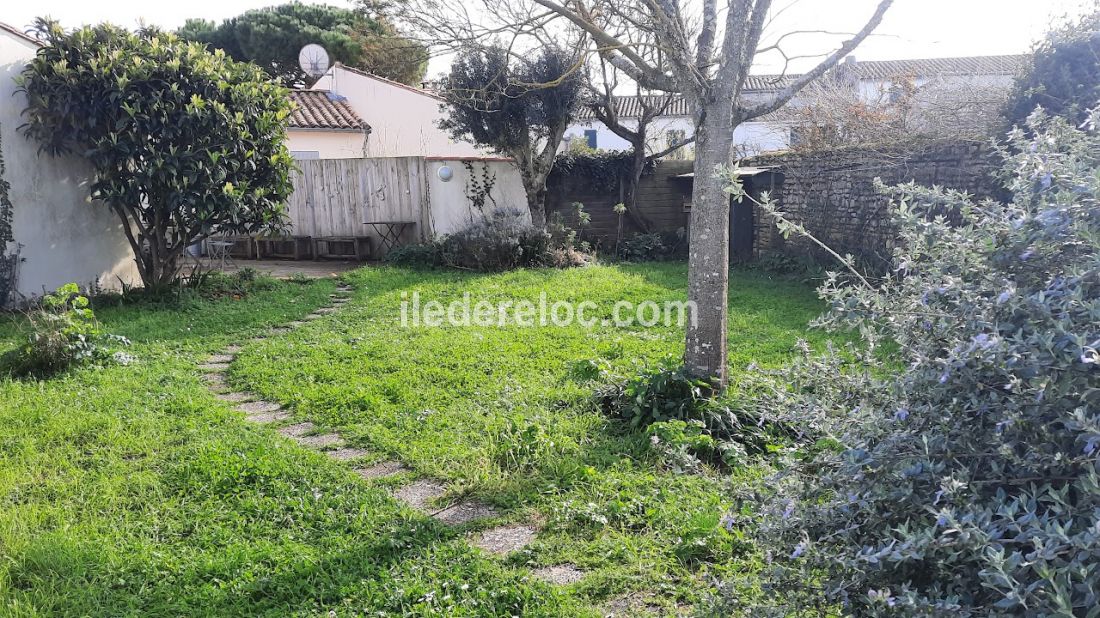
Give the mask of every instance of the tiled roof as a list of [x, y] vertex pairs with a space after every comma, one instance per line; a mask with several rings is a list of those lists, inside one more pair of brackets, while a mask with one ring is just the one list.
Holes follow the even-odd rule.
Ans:
[[370, 128], [356, 113], [345, 98], [325, 90], [292, 90], [289, 95], [294, 107], [288, 126], [293, 129], [315, 129], [364, 131]]
[[[667, 95], [646, 95], [642, 96], [626, 96], [614, 97], [619, 118], [636, 118], [641, 116], [643, 103], [647, 102], [651, 107], [660, 107]], [[673, 96], [662, 116], [690, 116], [690, 111], [686, 99], [678, 94]], [[790, 115], [785, 108], [781, 109], [756, 119], [756, 121], [780, 121], [788, 119]], [[578, 110], [576, 116], [578, 120], [594, 120], [596, 117], [591, 107], [585, 105]]]
[[1027, 55], [999, 55], [987, 56], [899, 60], [881, 61], [856, 61], [843, 64], [843, 68], [853, 71], [856, 76], [862, 79], [887, 79], [900, 76], [916, 76], [925, 77], [951, 75], [1015, 75], [1025, 68], [1029, 58]]
[[743, 92], [764, 91], [769, 91], [781, 89], [789, 85], [799, 75], [785, 74], [756, 74], [747, 76]]
[[[1015, 75], [1025, 68], [1030, 56], [1026, 55], [988, 56], [880, 61], [850, 61], [842, 64], [836, 69], [851, 71], [859, 79], [888, 79], [903, 76], [931, 77], [949, 75]], [[782, 89], [788, 85], [800, 75], [761, 75], [749, 75], [742, 93], [748, 94], [761, 93]], [[641, 103], [638, 96], [616, 97], [620, 116], [626, 118], [638, 117], [641, 113]], [[686, 100], [676, 95], [664, 115], [669, 116], [683, 116], [689, 114]], [[585, 106], [578, 114], [580, 120], [594, 120], [593, 111]], [[782, 120], [783, 113], [783, 108], [759, 120]], [[641, 98], [654, 102], [664, 99], [664, 95], [648, 95]]]
[[8, 32], [10, 34], [39, 46], [43, 46], [42, 42], [20, 30], [10, 25], [0, 21], [0, 30]]

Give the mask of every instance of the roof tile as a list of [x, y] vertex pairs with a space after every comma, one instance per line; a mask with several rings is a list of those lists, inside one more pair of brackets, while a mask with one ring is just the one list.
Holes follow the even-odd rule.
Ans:
[[293, 129], [315, 129], [368, 131], [370, 126], [360, 118], [345, 98], [325, 90], [292, 90], [289, 95], [294, 107], [288, 126]]

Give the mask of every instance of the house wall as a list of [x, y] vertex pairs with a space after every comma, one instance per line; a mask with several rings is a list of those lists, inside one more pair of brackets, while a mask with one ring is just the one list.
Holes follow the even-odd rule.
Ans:
[[329, 159], [358, 158], [364, 156], [365, 140], [366, 136], [364, 132], [354, 131], [310, 130], [290, 129], [287, 133], [287, 146], [295, 158], [311, 159], [309, 158]]
[[[492, 214], [496, 210], [516, 209], [529, 220], [530, 216], [520, 175], [512, 163], [506, 160], [485, 160], [431, 159], [425, 162], [429, 201], [430, 229], [435, 236], [446, 235], [460, 230]], [[492, 186], [480, 210], [476, 208], [470, 196], [477, 196], [479, 186], [486, 183], [486, 173]], [[449, 181], [442, 181], [438, 171], [445, 166], [454, 174]]]
[[365, 157], [403, 157], [407, 156], [466, 157], [488, 156], [492, 154], [469, 143], [454, 140], [436, 124], [444, 116], [440, 108], [442, 100], [417, 89], [334, 66], [314, 85], [313, 89], [326, 89], [347, 98], [354, 110], [371, 128], [364, 153]]
[[[734, 129], [734, 142], [741, 156], [754, 156], [762, 153], [784, 150], [790, 146], [790, 128], [786, 123], [766, 122], [745, 122]], [[597, 130], [597, 150], [629, 150], [630, 143], [614, 133], [598, 120], [576, 121], [567, 129], [563, 142], [565, 148], [571, 139], [584, 140], [586, 130]], [[652, 137], [647, 145], [647, 153], [659, 152], [669, 145], [669, 131], [681, 131], [686, 138], [694, 134], [694, 127], [691, 119], [686, 116], [658, 118], [651, 122], [649, 132]], [[688, 144], [677, 154], [675, 158], [694, 158], [694, 148]], [[637, 120], [628, 119], [623, 121], [624, 125], [632, 129], [636, 127]]]
[[25, 95], [16, 92], [14, 80], [38, 49], [34, 43], [0, 29], [0, 129], [4, 159], [7, 167], [5, 177], [11, 186], [10, 197], [14, 207], [14, 236], [23, 260], [18, 270], [15, 296], [34, 297], [68, 282], [89, 286], [96, 283], [106, 288], [118, 287], [119, 281], [134, 282], [139, 280], [132, 253], [125, 238], [120, 220], [105, 204], [89, 202], [87, 182], [92, 170], [85, 162], [75, 157], [54, 158], [37, 152], [38, 146], [16, 131], [24, 121], [20, 114], [26, 106]]
[[[597, 149], [606, 151], [617, 150], [629, 150], [631, 146], [629, 142], [614, 133], [598, 120], [575, 121], [568, 128], [563, 139], [565, 147], [571, 139], [585, 140], [585, 130], [597, 130]], [[669, 147], [669, 131], [680, 131], [685, 137], [692, 136], [694, 129], [691, 119], [685, 116], [668, 116], [655, 119], [651, 123], [648, 131], [650, 138], [646, 148], [648, 153], [658, 152]], [[681, 150], [683, 158], [693, 158], [693, 147], [689, 144]], [[637, 128], [637, 119], [623, 119], [623, 125], [631, 129]]]

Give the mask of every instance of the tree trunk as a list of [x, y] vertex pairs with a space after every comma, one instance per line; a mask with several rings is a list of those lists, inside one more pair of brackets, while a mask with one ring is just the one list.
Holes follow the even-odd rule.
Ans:
[[649, 221], [637, 206], [637, 196], [638, 186], [647, 162], [644, 133], [642, 131], [642, 139], [632, 145], [633, 149], [632, 167], [629, 176], [626, 180], [624, 204], [627, 208], [627, 212], [636, 226], [644, 233], [648, 233], [652, 229]]
[[696, 158], [690, 222], [689, 251], [689, 299], [696, 304], [696, 322], [687, 326], [685, 366], [692, 374], [705, 379], [716, 379], [724, 389], [728, 381], [727, 360], [728, 276], [729, 256], [729, 196], [724, 190], [724, 182], [717, 172], [718, 167], [732, 165], [733, 128], [729, 112], [723, 114], [721, 101], [708, 104], [696, 129]]
[[527, 209], [531, 214], [531, 225], [535, 225], [536, 228], [543, 230], [547, 228], [547, 192], [546, 187], [525, 187], [527, 194]]

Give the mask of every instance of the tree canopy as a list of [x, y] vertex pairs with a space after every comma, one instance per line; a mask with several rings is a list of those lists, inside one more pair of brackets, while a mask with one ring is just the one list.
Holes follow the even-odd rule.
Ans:
[[383, 13], [349, 9], [326, 5], [312, 5], [293, 2], [282, 5], [247, 11], [220, 24], [201, 19], [190, 19], [177, 32], [182, 38], [202, 43], [212, 48], [221, 49], [232, 58], [257, 64], [273, 77], [290, 86], [303, 84], [308, 77], [299, 69], [298, 54], [303, 46], [314, 42], [325, 47], [331, 59], [402, 83], [415, 84], [421, 80], [426, 69], [427, 55], [423, 47], [401, 36], [393, 24]]
[[94, 168], [90, 197], [107, 203], [121, 218], [147, 288], [168, 284], [178, 276], [180, 257], [187, 246], [214, 233], [251, 233], [280, 225], [292, 186], [289, 177], [292, 161], [285, 144], [290, 104], [286, 91], [256, 66], [231, 60], [225, 54], [156, 30], [132, 32], [107, 24], [66, 32], [55, 22], [38, 21], [39, 35], [45, 45], [20, 75], [28, 101], [24, 131], [52, 155], [71, 153], [83, 156]]
[[476, 143], [513, 158], [520, 171], [533, 221], [538, 226], [544, 225], [546, 181], [562, 138], [580, 102], [583, 83], [582, 76], [574, 70], [575, 62], [570, 53], [549, 46], [528, 59], [517, 60], [502, 46], [469, 47], [456, 58], [449, 75], [443, 80], [444, 94], [450, 113], [439, 125], [458, 139], [470, 138]]
[[1079, 124], [1088, 118], [1088, 111], [1100, 101], [1100, 44], [1100, 11], [1053, 30], [1035, 47], [1031, 68], [1017, 82], [1014, 94], [1008, 104], [1006, 112], [1009, 123], [1022, 126], [1029, 115], [1040, 105], [1051, 114], [1065, 117]]

